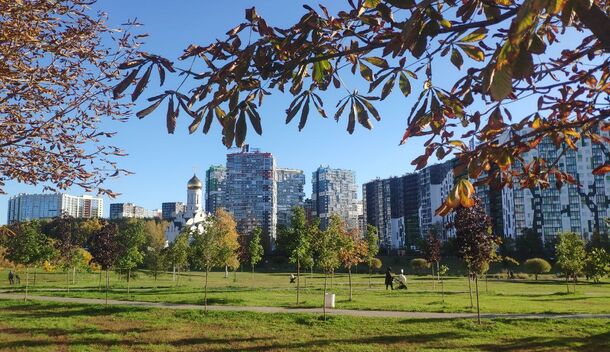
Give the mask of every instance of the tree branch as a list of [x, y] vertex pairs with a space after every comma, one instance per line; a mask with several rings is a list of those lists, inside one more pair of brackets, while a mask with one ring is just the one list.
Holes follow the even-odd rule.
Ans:
[[575, 9], [577, 15], [580, 20], [597, 38], [605, 47], [606, 51], [610, 51], [610, 19], [605, 12], [594, 3], [589, 9], [583, 0], [577, 2]]

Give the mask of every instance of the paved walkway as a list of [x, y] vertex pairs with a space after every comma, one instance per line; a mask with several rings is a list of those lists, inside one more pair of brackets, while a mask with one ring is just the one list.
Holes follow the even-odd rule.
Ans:
[[[327, 315], [338, 315], [362, 317], [391, 318], [416, 319], [446, 319], [469, 318], [476, 318], [476, 314], [470, 313], [451, 313], [417, 312], [387, 311], [365, 310], [327, 309]], [[273, 307], [241, 306], [211, 305], [206, 308], [210, 311], [226, 311], [272, 313], [287, 313], [322, 314], [322, 308], [295, 308]], [[591, 318], [610, 319], [610, 314], [482, 314], [481, 317], [491, 319], [497, 318], [512, 319], [580, 319]], [[149, 302], [116, 300], [108, 299], [108, 305], [172, 309], [185, 309], [204, 310], [204, 305], [186, 304], [177, 304], [158, 302]], [[29, 299], [33, 301], [41, 301], [84, 304], [91, 304], [102, 305], [106, 303], [104, 299], [64, 297], [30, 295]], [[0, 299], [23, 300], [23, 294], [0, 293]]]

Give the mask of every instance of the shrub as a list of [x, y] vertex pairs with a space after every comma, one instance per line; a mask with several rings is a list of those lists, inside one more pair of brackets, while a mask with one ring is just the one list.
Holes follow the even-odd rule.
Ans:
[[377, 258], [373, 258], [371, 262], [371, 269], [373, 269], [373, 271], [377, 271], [382, 267], [382, 263], [381, 259]]
[[537, 276], [540, 274], [547, 273], [551, 270], [551, 265], [545, 260], [541, 258], [533, 258], [529, 259], [524, 262], [524, 266], [527, 271], [528, 272], [535, 275], [535, 280], [537, 280]]
[[421, 258], [415, 258], [410, 261], [410, 265], [417, 274], [424, 274], [426, 270], [430, 267], [430, 265], [425, 259]]

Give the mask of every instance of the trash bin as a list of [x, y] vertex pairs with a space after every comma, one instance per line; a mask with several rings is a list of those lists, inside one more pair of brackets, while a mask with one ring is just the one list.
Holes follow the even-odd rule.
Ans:
[[326, 293], [325, 296], [325, 307], [328, 308], [335, 308], [335, 294], [330, 293]]

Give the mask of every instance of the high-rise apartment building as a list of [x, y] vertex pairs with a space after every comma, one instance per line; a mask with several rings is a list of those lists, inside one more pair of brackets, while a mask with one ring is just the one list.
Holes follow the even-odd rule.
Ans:
[[89, 195], [77, 196], [73, 196], [66, 194], [56, 193], [58, 194], [20, 194], [9, 199], [7, 220], [9, 223], [44, 218], [52, 218], [64, 215], [71, 216], [77, 218], [85, 218], [102, 217], [103, 213], [103, 199]]
[[445, 163], [428, 166], [419, 172], [419, 193], [420, 233], [422, 238], [428, 235], [430, 229], [437, 224], [442, 224], [443, 220], [441, 216], [435, 215], [435, 211], [441, 206], [443, 199], [442, 190], [443, 183], [448, 173], [452, 173], [453, 162], [445, 162]]
[[[554, 187], [555, 182], [554, 177], [550, 177], [551, 186], [545, 189], [538, 187], [524, 189], [515, 184], [510, 195], [513, 204], [512, 213], [504, 222], [505, 226], [512, 221], [515, 235], [521, 235], [524, 229], [529, 228], [537, 232], [545, 241], [553, 238], [559, 232], [570, 231], [580, 233], [587, 240], [596, 231], [607, 231], [604, 218], [610, 217], [610, 174], [602, 175], [593, 175], [592, 170], [608, 162], [609, 156], [599, 144], [593, 144], [587, 139], [581, 139], [578, 143], [578, 150], [567, 149], [565, 153], [561, 156], [561, 148], [557, 148], [551, 140], [545, 139], [538, 145], [537, 149], [530, 151], [524, 155], [524, 162], [531, 162], [536, 156], [551, 162], [559, 157], [558, 165], [559, 169], [573, 175], [580, 185], [564, 184], [560, 190]], [[609, 137], [610, 133], [603, 131], [599, 134]]]
[[225, 191], [226, 185], [227, 171], [226, 167], [219, 165], [213, 165], [206, 171], [205, 206], [205, 210], [210, 213], [215, 213], [217, 208], [224, 207]]
[[287, 226], [290, 224], [293, 206], [303, 206], [303, 202], [305, 195], [304, 189], [305, 185], [305, 176], [303, 171], [301, 170], [282, 168], [276, 168], [275, 174], [277, 194], [277, 224]]
[[381, 247], [387, 250], [398, 249], [414, 246], [420, 238], [419, 221], [419, 194], [417, 174], [408, 174], [400, 177], [393, 177], [386, 179], [377, 179], [364, 184], [363, 189], [364, 223], [375, 226], [378, 231]]
[[275, 178], [276, 165], [273, 155], [246, 146], [239, 152], [227, 154], [227, 171], [225, 203], [226, 209], [232, 213], [237, 223], [238, 232], [243, 235], [249, 235], [255, 228], [260, 227], [266, 237], [265, 246], [268, 250], [274, 248], [276, 235], [277, 213], [277, 192]]
[[[523, 154], [524, 162], [530, 162], [536, 158], [541, 158], [549, 162], [557, 161], [558, 168], [575, 177], [579, 185], [564, 184], [560, 190], [554, 187], [555, 181], [552, 175], [549, 180], [551, 186], [544, 189], [540, 187], [522, 188], [516, 180], [511, 188], [493, 189], [486, 185], [478, 186], [476, 192], [491, 219], [493, 232], [500, 236], [513, 238], [522, 235], [525, 229], [531, 229], [538, 233], [544, 241], [550, 240], [560, 232], [577, 232], [588, 240], [595, 231], [608, 231], [604, 219], [610, 217], [610, 175], [593, 175], [592, 170], [606, 163], [609, 157], [602, 147], [587, 140], [579, 140], [578, 150], [567, 149], [564, 153], [550, 139], [545, 139], [533, 150]], [[455, 236], [455, 229], [450, 226], [453, 222], [454, 213], [443, 217], [435, 215], [435, 211], [453, 188], [456, 180], [453, 171], [456, 161], [452, 160], [445, 163], [430, 166], [418, 172], [400, 177], [372, 181], [363, 185], [365, 222], [378, 228], [381, 247], [396, 249], [404, 244], [408, 248], [416, 244], [418, 239], [425, 237], [432, 228], [442, 240]], [[600, 132], [607, 137], [610, 133]]]
[[161, 219], [169, 221], [173, 220], [176, 215], [177, 214], [185, 211], [185, 204], [182, 202], [163, 202], [162, 205], [161, 214], [162, 212]]
[[131, 203], [110, 203], [110, 212], [109, 217], [110, 219], [133, 218], [157, 218], [162, 216], [162, 211], [156, 210], [149, 210]]
[[328, 225], [329, 218], [331, 214], [338, 214], [345, 221], [348, 228], [358, 229], [357, 199], [357, 189], [355, 172], [351, 170], [333, 169], [321, 166], [312, 174], [312, 189], [313, 215], [319, 217], [321, 226], [324, 230]]

